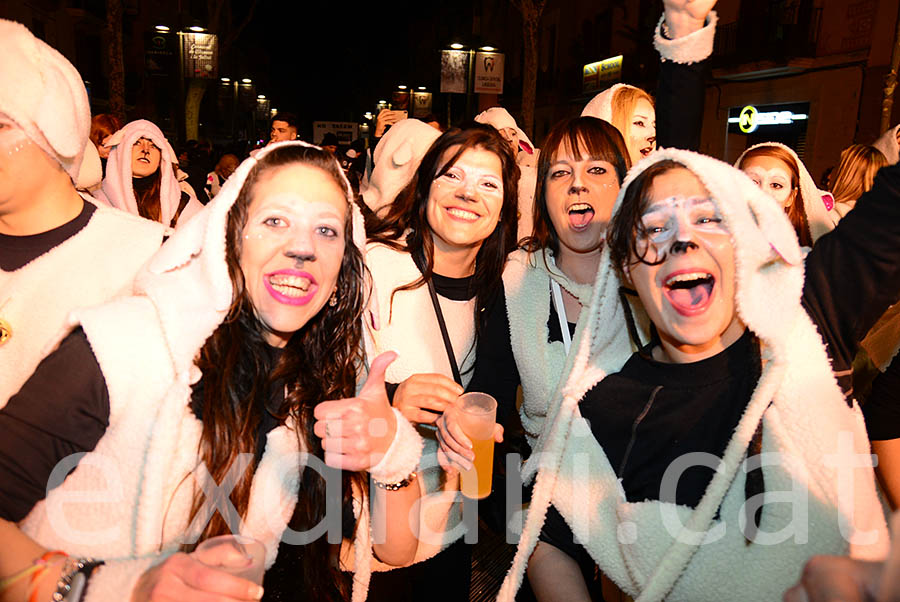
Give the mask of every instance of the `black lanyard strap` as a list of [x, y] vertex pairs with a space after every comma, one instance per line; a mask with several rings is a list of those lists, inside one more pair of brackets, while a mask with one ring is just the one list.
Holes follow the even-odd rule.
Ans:
[[439, 302], [435, 288], [433, 283], [433, 279], [429, 278], [427, 284], [431, 299], [439, 326], [450, 365], [454, 380], [461, 386], [463, 385], [460, 373], [452, 346], [448, 331]]
[[[453, 349], [452, 344], [433, 282], [433, 277], [427, 278], [427, 285], [435, 314], [438, 322], [453, 377], [456, 383], [463, 387], [462, 380]], [[412, 254], [414, 262], [424, 276], [427, 264], [424, 255], [424, 250]]]

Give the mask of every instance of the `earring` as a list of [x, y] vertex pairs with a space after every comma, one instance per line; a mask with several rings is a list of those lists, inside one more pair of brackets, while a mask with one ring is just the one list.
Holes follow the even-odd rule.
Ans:
[[330, 298], [329, 297], [328, 306], [333, 307], [337, 306], [338, 302], [337, 295], [337, 288], [335, 288]]

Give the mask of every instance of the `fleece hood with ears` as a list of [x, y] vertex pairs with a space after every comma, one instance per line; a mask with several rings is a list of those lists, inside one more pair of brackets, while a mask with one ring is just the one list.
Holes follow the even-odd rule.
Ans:
[[[608, 375], [619, 371], [631, 354], [623, 306], [618, 293], [621, 282], [605, 247], [588, 313], [567, 359], [566, 370], [550, 404], [545, 426], [524, 471], [526, 480], [536, 476], [532, 500], [513, 564], [496, 600], [512, 602], [551, 503], [557, 508], [604, 573], [636, 600], [707, 600], [727, 598], [727, 591], [774, 600], [795, 580], [807, 558], [814, 553], [845, 554], [871, 559], [883, 557], [888, 547], [887, 531], [871, 472], [856, 471], [851, 508], [841, 503], [838, 463], [826, 461], [837, 451], [846, 462], [871, 452], [859, 406], [848, 407], [833, 375], [826, 349], [814, 324], [801, 305], [804, 271], [803, 254], [785, 212], [745, 174], [724, 162], [689, 151], [662, 148], [635, 165], [624, 181], [614, 209], [615, 216], [631, 183], [647, 168], [665, 159], [685, 165], [704, 184], [721, 212], [732, 237], [735, 261], [735, 308], [743, 322], [760, 340], [764, 368], [742, 417], [722, 457], [722, 461], [695, 510], [652, 500], [634, 504], [626, 502], [614, 470], [577, 407], [584, 394]], [[739, 527], [746, 475], [740, 469], [749, 445], [761, 422], [763, 426], [763, 452], [787, 453], [798, 462], [781, 462], [766, 471], [766, 484], [772, 491], [791, 490], [791, 483], [804, 483], [809, 498], [809, 545], [798, 546], [793, 539], [771, 546], [747, 545]], [[686, 532], [705, 532], [716, 519], [727, 525], [728, 536], [702, 545], [696, 537], [676, 538], [659, 520], [675, 514]], [[782, 526], [778, 512], [766, 515], [769, 527]], [[868, 531], [875, 535], [874, 541], [859, 541]], [[638, 534], [635, 540], [624, 534], [629, 527]]]
[[0, 112], [12, 119], [32, 141], [58, 162], [74, 181], [78, 175], [90, 130], [90, 108], [86, 90], [80, 75], [71, 63], [57, 51], [37, 38], [22, 24], [0, 19]]
[[635, 88], [627, 84], [617, 83], [606, 90], [594, 96], [584, 108], [581, 114], [582, 117], [588, 116], [598, 118], [612, 124], [612, 101], [617, 91], [622, 88]]
[[412, 179], [422, 159], [435, 140], [440, 137], [441, 132], [417, 119], [404, 119], [394, 124], [381, 139], [375, 148], [373, 157], [374, 167], [367, 187], [362, 194], [365, 204], [375, 213], [386, 212], [399, 193]]
[[511, 128], [516, 130], [520, 148], [529, 154], [533, 154], [535, 149], [530, 140], [524, 132], [517, 124], [515, 120], [512, 116], [505, 108], [499, 107], [492, 107], [482, 112], [476, 116], [474, 120], [479, 123], [489, 124], [500, 130], [504, 128]]
[[[137, 277], [135, 284], [136, 293], [149, 296], [157, 309], [178, 373], [191, 369], [196, 353], [225, 317], [232, 302], [233, 291], [225, 259], [227, 215], [238, 196], [248, 175], [255, 165], [273, 150], [289, 146], [303, 146], [319, 148], [301, 141], [286, 141], [268, 145], [253, 157], [246, 159], [225, 183], [216, 197], [183, 226], [177, 229]], [[353, 201], [349, 183], [342, 175], [342, 180], [352, 212], [353, 243], [364, 253], [365, 237], [361, 214]]]
[[735, 167], [739, 167], [745, 156], [751, 150], [764, 147], [777, 147], [789, 153], [795, 161], [800, 177], [800, 192], [802, 196], [806, 215], [813, 242], [834, 229], [835, 221], [832, 216], [831, 212], [834, 206], [833, 196], [828, 192], [819, 190], [805, 165], [793, 149], [781, 143], [775, 142], [765, 142], [750, 147], [744, 151], [735, 163]]
[[142, 137], [151, 140], [160, 150], [161, 155], [159, 169], [161, 174], [160, 191], [160, 222], [169, 225], [178, 208], [181, 198], [181, 191], [175, 170], [177, 163], [177, 156], [161, 130], [152, 122], [145, 120], [138, 120], [129, 123], [106, 140], [103, 145], [111, 148], [107, 162], [106, 175], [102, 183], [100, 197], [114, 207], [130, 212], [136, 215], [139, 213], [133, 190], [132, 176], [132, 146]]

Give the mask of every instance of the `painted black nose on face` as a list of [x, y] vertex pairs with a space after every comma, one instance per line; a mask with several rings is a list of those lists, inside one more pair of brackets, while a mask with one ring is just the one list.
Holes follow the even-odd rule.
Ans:
[[690, 249], [696, 249], [698, 248], [697, 244], [690, 240], [676, 240], [671, 247], [671, 253], [684, 253]]

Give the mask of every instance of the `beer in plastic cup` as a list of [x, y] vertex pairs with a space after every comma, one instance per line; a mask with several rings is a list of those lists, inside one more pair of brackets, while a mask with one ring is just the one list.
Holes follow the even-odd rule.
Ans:
[[265, 569], [265, 547], [261, 542], [249, 537], [238, 535], [222, 535], [205, 540], [197, 546], [196, 551], [217, 549], [226, 546], [232, 548], [248, 559], [248, 563], [237, 566], [219, 563], [209, 566], [255, 583], [262, 586]]
[[464, 496], [474, 499], [484, 499], [491, 493], [494, 443], [493, 434], [496, 417], [497, 402], [493, 397], [484, 393], [472, 392], [464, 394], [457, 399], [456, 407], [460, 427], [473, 444], [474, 459], [472, 469], [461, 472], [461, 491]]

